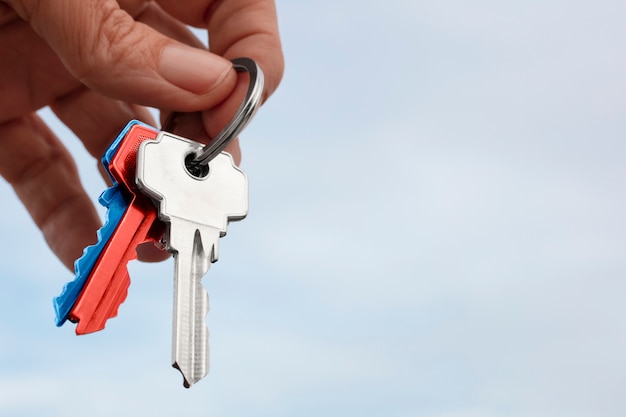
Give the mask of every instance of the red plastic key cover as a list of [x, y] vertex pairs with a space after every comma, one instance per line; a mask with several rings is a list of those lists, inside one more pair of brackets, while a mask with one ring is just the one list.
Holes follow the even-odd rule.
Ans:
[[124, 191], [128, 192], [129, 205], [118, 225], [101, 254], [69, 316], [71, 320], [78, 323], [76, 330], [77, 335], [103, 330], [108, 319], [116, 316], [120, 305], [126, 298], [130, 282], [127, 266], [128, 262], [137, 258], [136, 250], [138, 245], [148, 242], [158, 243], [165, 227], [157, 218], [157, 210], [148, 197], [138, 191], [135, 181], [137, 151], [142, 141], [156, 138], [158, 131], [142, 125], [136, 125], [131, 128], [112, 160], [109, 169]]

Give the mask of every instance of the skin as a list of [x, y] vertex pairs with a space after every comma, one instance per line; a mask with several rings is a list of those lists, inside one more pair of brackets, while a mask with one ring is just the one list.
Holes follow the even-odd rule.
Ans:
[[[9, 182], [42, 233], [51, 249], [66, 267], [73, 271], [73, 261], [80, 256], [84, 247], [95, 242], [96, 230], [102, 225], [93, 203], [82, 188], [74, 160], [62, 143], [34, 112], [47, 105], [77, 135], [91, 155], [98, 158], [130, 119], [137, 119], [156, 126], [146, 106], [160, 109], [162, 122], [172, 111], [189, 113], [177, 119], [178, 133], [206, 143], [229, 122], [245, 94], [248, 78], [233, 71], [230, 59], [249, 56], [258, 63], [265, 75], [264, 100], [278, 87], [283, 71], [283, 61], [274, 2], [270, 0], [0, 0], [0, 174]], [[156, 262], [168, 256], [152, 246], [138, 248], [139, 259]], [[206, 29], [210, 36], [210, 46], [208, 52], [185, 25]], [[227, 149], [239, 163], [241, 156], [238, 141], [234, 141]]]

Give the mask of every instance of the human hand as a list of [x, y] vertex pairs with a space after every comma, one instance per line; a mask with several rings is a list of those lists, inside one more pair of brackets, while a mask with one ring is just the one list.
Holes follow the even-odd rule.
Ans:
[[[251, 57], [265, 72], [265, 100], [276, 89], [282, 76], [283, 61], [273, 0], [80, 0], [0, 0], [0, 140], [0, 174], [9, 182], [43, 234], [48, 244], [64, 265], [73, 271], [73, 261], [81, 255], [84, 247], [95, 242], [95, 232], [101, 223], [94, 206], [82, 187], [74, 161], [63, 144], [34, 112], [48, 104], [54, 112], [81, 140], [90, 154], [98, 159], [129, 119], [138, 119], [150, 124], [156, 124], [146, 106], [160, 109], [162, 121], [173, 111], [187, 112], [176, 124], [186, 128], [175, 133], [207, 142], [227, 124], [238, 107], [246, 91], [247, 79], [238, 77], [229, 60], [239, 57]], [[209, 51], [201, 50], [203, 44], [188, 30], [186, 25], [207, 29], [210, 36]], [[165, 255], [154, 248], [144, 247], [138, 249], [140, 260], [162, 260]], [[238, 163], [241, 157], [238, 142], [233, 140], [227, 149]]]

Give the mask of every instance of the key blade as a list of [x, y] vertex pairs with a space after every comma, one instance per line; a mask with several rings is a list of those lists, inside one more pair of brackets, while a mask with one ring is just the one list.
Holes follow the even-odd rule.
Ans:
[[184, 379], [183, 385], [188, 388], [206, 376], [209, 369], [208, 329], [205, 320], [209, 310], [208, 294], [202, 285], [201, 280], [209, 270], [214, 248], [221, 231], [217, 229], [212, 229], [200, 231], [195, 223], [172, 216], [170, 229], [167, 239], [168, 250], [174, 253], [175, 263], [173, 331], [172, 366], [180, 371]]

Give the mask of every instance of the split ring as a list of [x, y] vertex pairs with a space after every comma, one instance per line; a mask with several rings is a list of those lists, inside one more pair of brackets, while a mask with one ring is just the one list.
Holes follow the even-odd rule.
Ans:
[[[188, 162], [192, 165], [208, 165], [212, 159], [225, 149], [225, 148], [245, 127], [261, 104], [264, 84], [264, 76], [262, 71], [256, 62], [250, 58], [236, 58], [231, 61], [236, 72], [248, 72], [250, 80], [247, 92], [245, 97], [230, 123], [226, 125], [210, 143], [204, 146], [197, 156], [192, 160]], [[175, 124], [175, 119], [180, 114], [175, 112], [170, 114], [163, 127], [166, 131]]]

